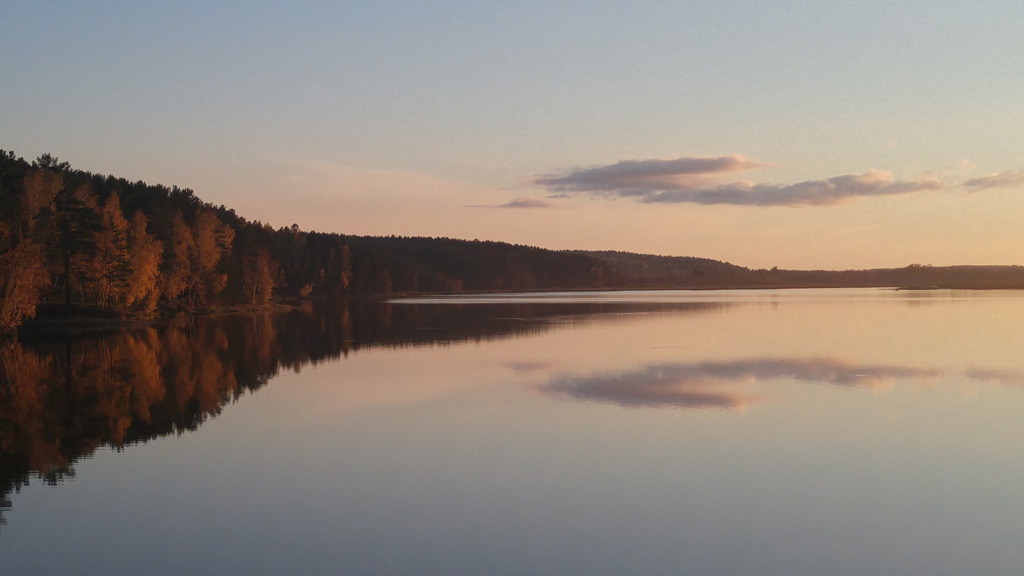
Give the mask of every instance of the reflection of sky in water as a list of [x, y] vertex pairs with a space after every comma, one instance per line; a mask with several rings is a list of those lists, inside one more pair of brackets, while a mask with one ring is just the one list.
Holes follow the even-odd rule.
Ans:
[[[694, 310], [587, 316], [585, 321], [519, 332], [478, 317], [470, 330], [429, 317], [430, 330], [392, 330], [409, 338], [400, 347], [375, 346], [369, 337], [349, 355], [283, 373], [252, 394], [242, 396], [195, 431], [107, 451], [77, 464], [77, 477], [53, 488], [34, 482], [14, 495], [0, 537], [0, 574], [214, 574], [695, 574], [704, 575], [903, 574], [916, 575], [1017, 574], [1024, 561], [1018, 535], [1024, 532], [1024, 424], [1024, 359], [1024, 299], [1001, 292], [929, 297], [928, 306], [906, 306], [900, 293], [857, 293], [852, 300], [809, 292], [805, 301], [791, 295], [770, 306], [771, 294], [746, 293], [747, 302]], [[623, 405], [727, 408], [723, 410], [623, 409]], [[449, 344], [431, 346], [427, 332]], [[740, 414], [736, 408], [770, 397]]]

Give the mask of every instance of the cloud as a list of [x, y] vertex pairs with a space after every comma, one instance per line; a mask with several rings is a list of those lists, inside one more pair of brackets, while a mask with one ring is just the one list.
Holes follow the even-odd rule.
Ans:
[[541, 388], [546, 392], [586, 400], [614, 403], [623, 406], [736, 409], [742, 408], [758, 400], [757, 396], [742, 393], [733, 389], [738, 385], [750, 385], [774, 379], [784, 378], [849, 387], [879, 388], [897, 379], [935, 379], [944, 375], [941, 370], [884, 365], [859, 365], [828, 358], [810, 359], [758, 359], [729, 362], [715, 362], [648, 365], [634, 371], [583, 376], [562, 376]]
[[621, 195], [642, 195], [645, 191], [682, 189], [698, 185], [712, 175], [763, 167], [767, 164], [750, 160], [740, 155], [733, 156], [682, 158], [671, 160], [637, 160], [623, 161], [610, 165], [576, 169], [562, 176], [550, 174], [537, 177], [532, 183], [548, 188], [551, 192], [611, 192]]
[[476, 208], [505, 208], [522, 209], [551, 208], [555, 205], [545, 200], [520, 197], [503, 204], [495, 205], [467, 205], [467, 207]]
[[1008, 188], [1024, 186], [1024, 170], [1019, 171], [1006, 171], [998, 173], [970, 179], [964, 181], [963, 184], [972, 193], [987, 189], [996, 188]]
[[838, 176], [824, 180], [809, 181], [788, 185], [755, 184], [743, 182], [732, 183], [709, 188], [656, 191], [649, 191], [641, 196], [641, 201], [651, 203], [692, 203], [708, 205], [715, 204], [754, 206], [830, 206], [862, 197], [901, 195], [924, 190], [940, 190], [944, 185], [937, 178], [925, 178], [907, 181], [894, 180], [887, 171], [871, 171], [863, 174], [853, 174]]
[[610, 165], [578, 169], [562, 176], [548, 175], [535, 178], [531, 183], [544, 187], [556, 197], [582, 193], [600, 197], [629, 197], [645, 203], [690, 203], [708, 205], [719, 204], [749, 206], [828, 206], [864, 197], [900, 195], [925, 190], [940, 190], [944, 185], [938, 178], [924, 178], [913, 180], [895, 180], [889, 172], [873, 170], [862, 174], [846, 174], [822, 180], [807, 181], [789, 185], [759, 184], [744, 181], [716, 184], [715, 180], [727, 173], [767, 166], [739, 155], [712, 158], [683, 158], [668, 160], [625, 161]]

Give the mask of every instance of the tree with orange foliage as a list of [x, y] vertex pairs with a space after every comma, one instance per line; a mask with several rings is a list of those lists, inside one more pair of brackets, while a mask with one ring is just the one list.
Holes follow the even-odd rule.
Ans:
[[218, 271], [218, 265], [230, 253], [235, 231], [220, 221], [214, 210], [202, 209], [196, 215], [194, 224], [190, 227], [180, 213], [176, 214], [172, 229], [171, 239], [166, 248], [162, 276], [162, 294], [169, 302], [176, 302], [187, 310], [196, 310], [209, 304], [212, 298], [221, 292], [227, 284], [227, 275]]
[[186, 291], [186, 301], [189, 309], [195, 309], [209, 303], [211, 299], [222, 291], [227, 283], [227, 275], [219, 272], [217, 268], [222, 259], [230, 253], [234, 236], [234, 230], [222, 223], [213, 210], [204, 209], [198, 213], [192, 231], [194, 242], [194, 254], [190, 278]]
[[24, 318], [33, 316], [40, 299], [41, 291], [48, 278], [44, 257], [46, 240], [52, 220], [55, 196], [63, 186], [62, 176], [45, 169], [36, 168], [26, 173], [17, 209], [8, 222], [0, 222], [0, 332], [11, 333], [18, 327]]
[[135, 212], [127, 228], [127, 245], [128, 257], [131, 274], [126, 301], [129, 308], [138, 315], [150, 316], [156, 307], [160, 293], [158, 289], [161, 262], [163, 257], [163, 247], [155, 236], [147, 232], [148, 219], [142, 212]]
[[92, 276], [96, 290], [96, 303], [106, 309], [123, 310], [130, 289], [131, 271], [128, 254], [127, 235], [127, 222], [124, 217], [117, 193], [111, 193], [98, 211], [102, 228], [96, 234]]
[[249, 300], [249, 304], [255, 306], [268, 304], [272, 298], [277, 265], [266, 249], [260, 248], [255, 257], [247, 258], [243, 265], [243, 294]]
[[185, 290], [188, 284], [191, 267], [191, 256], [194, 250], [194, 241], [191, 230], [179, 211], [175, 215], [171, 230], [171, 236], [165, 247], [161, 278], [161, 293], [167, 300], [172, 302], [177, 300]]

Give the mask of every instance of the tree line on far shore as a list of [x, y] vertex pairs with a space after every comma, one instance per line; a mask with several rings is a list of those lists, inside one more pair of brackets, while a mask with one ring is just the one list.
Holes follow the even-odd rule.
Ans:
[[9, 333], [34, 315], [39, 304], [50, 303], [99, 311], [114, 318], [149, 318], [164, 312], [193, 312], [231, 306], [263, 306], [277, 299], [332, 297], [372, 297], [397, 293], [596, 287], [615, 285], [614, 267], [590, 255], [500, 243], [439, 238], [363, 237], [303, 231], [296, 225], [278, 228], [241, 217], [231, 209], [201, 201], [192, 190], [144, 183], [74, 169], [47, 153], [30, 162], [0, 149], [0, 332]]
[[566, 289], [723, 288], [874, 286], [1024, 288], [1024, 266], [967, 266], [937, 267], [913, 265], [904, 268], [842, 271], [756, 270], [705, 258], [657, 256], [618, 252], [558, 251], [491, 241], [404, 237], [371, 237], [302, 231], [298, 225], [278, 228], [239, 216], [232, 209], [204, 202], [190, 190], [80, 171], [46, 153], [31, 162], [0, 149], [0, 334], [11, 334], [43, 304], [64, 305], [64, 310], [93, 311], [111, 318], [151, 318], [162, 313], [203, 311], [235, 306], [263, 306], [280, 299], [387, 296], [396, 293], [456, 293], [466, 291], [516, 291]]

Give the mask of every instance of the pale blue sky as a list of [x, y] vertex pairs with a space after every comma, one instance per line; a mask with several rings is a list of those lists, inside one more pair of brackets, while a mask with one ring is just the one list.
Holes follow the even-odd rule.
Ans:
[[[491, 239], [559, 248], [614, 249], [718, 258], [753, 267], [858, 267], [934, 263], [1024, 263], [1020, 170], [1024, 165], [1024, 5], [1017, 2], [407, 2], [30, 2], [0, 1], [0, 146], [29, 159], [48, 151], [82, 169], [193, 189], [204, 199], [234, 207], [246, 218], [340, 233], [422, 235]], [[750, 160], [744, 171], [672, 174], [645, 195], [649, 180], [555, 189], [538, 181], [574, 177], [584, 168], [665, 167], [628, 161], [736, 157]], [[964, 181], [1005, 171], [999, 181], [969, 195]], [[826, 186], [838, 201], [806, 201]], [[803, 204], [790, 205], [790, 194], [805, 181]]]

